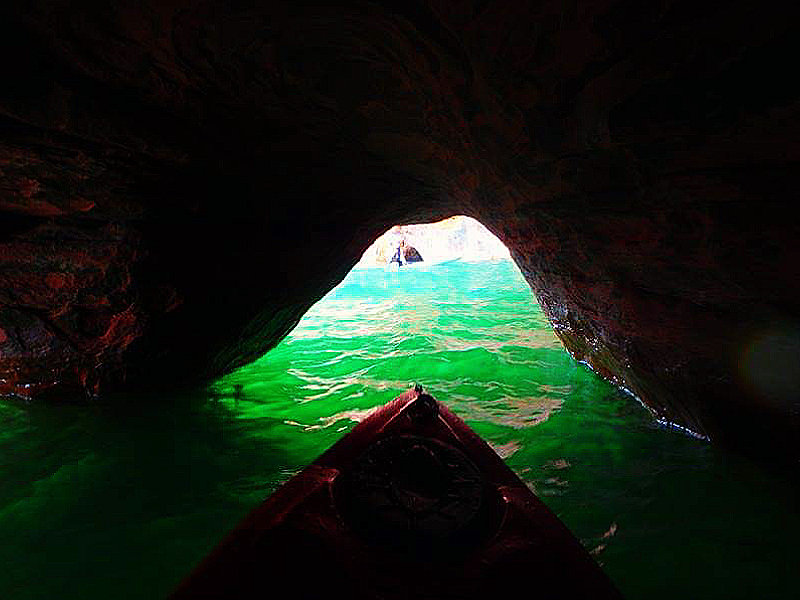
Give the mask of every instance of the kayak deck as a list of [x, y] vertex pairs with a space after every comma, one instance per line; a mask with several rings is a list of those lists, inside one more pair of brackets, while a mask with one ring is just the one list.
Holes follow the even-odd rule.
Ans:
[[314, 597], [334, 593], [357, 598], [488, 598], [502, 594], [571, 595], [601, 598], [621, 597], [595, 561], [551, 511], [519, 479], [478, 435], [443, 405], [416, 386], [366, 418], [304, 470], [292, 478], [245, 518], [182, 583], [172, 598], [209, 597], [248, 597], [271, 589], [290, 590], [293, 597]]

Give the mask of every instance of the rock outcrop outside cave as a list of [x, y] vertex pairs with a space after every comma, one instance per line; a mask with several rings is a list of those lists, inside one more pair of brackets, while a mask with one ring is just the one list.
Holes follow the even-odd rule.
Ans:
[[79, 11], [67, 2], [34, 2], [3, 9], [0, 32], [7, 84], [0, 93], [0, 392], [29, 397], [89, 395], [141, 385], [194, 385], [253, 360], [283, 338], [311, 305], [342, 279], [376, 238], [395, 224], [431, 222], [460, 213], [477, 219], [504, 241], [570, 353], [635, 394], [661, 417], [740, 448], [792, 459], [800, 454], [800, 386], [797, 381], [800, 320], [800, 224], [789, 217], [800, 150], [798, 82], [780, 66], [799, 53], [797, 19], [777, 7], [684, 2], [491, 3], [422, 1], [393, 10], [377, 4], [330, 8], [294, 2], [254, 8], [188, 1], [180, 7], [147, 1]]
[[423, 262], [423, 259], [418, 250], [412, 246], [408, 245], [404, 245], [402, 249], [403, 259], [406, 264], [419, 262]]

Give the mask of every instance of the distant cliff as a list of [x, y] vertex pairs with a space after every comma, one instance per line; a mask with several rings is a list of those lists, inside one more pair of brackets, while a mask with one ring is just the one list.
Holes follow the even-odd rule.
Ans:
[[468, 261], [480, 261], [506, 259], [510, 258], [509, 252], [502, 242], [477, 220], [463, 216], [455, 216], [436, 223], [426, 224], [398, 225], [393, 227], [378, 238], [364, 253], [359, 263], [360, 266], [373, 266], [386, 265], [401, 240], [418, 251], [424, 261], [432, 263], [459, 258]]

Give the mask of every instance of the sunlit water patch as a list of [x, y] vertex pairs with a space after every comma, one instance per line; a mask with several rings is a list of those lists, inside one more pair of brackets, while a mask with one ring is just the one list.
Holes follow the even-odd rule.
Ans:
[[705, 442], [659, 426], [640, 405], [571, 359], [555, 338], [526, 283], [511, 261], [488, 263], [454, 263], [397, 270], [356, 269], [308, 313], [293, 332], [266, 356], [193, 395], [131, 396], [89, 406], [0, 401], [0, 598], [163, 598], [237, 521], [293, 474], [304, 467], [374, 409], [418, 381], [467, 421], [566, 523], [629, 598], [702, 598], [793, 597], [797, 572], [800, 529], [794, 486], [760, 466], [721, 453]]

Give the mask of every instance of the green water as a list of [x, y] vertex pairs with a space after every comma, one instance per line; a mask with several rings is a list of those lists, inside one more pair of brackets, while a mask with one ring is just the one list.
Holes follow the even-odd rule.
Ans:
[[504, 457], [509, 465], [572, 530], [629, 598], [735, 598], [792, 597], [800, 565], [800, 524], [795, 487], [764, 466], [724, 454], [703, 441], [657, 425], [639, 404], [569, 358], [553, 334], [513, 262], [471, 264], [459, 263], [400, 270], [355, 270], [305, 317], [291, 335], [265, 357], [216, 382], [208, 391], [179, 396], [167, 390], [159, 397], [127, 397], [88, 406], [0, 401], [0, 598], [162, 598], [244, 514], [354, 426], [370, 408], [385, 403], [417, 380], [460, 415]]

